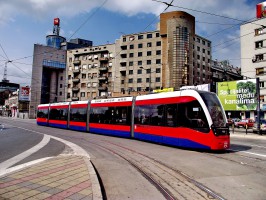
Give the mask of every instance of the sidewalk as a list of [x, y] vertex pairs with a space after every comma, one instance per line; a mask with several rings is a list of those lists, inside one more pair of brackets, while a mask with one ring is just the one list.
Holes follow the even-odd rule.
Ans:
[[0, 200], [10, 199], [14, 200], [31, 199], [43, 199], [50, 200], [54, 199], [59, 200], [59, 199], [76, 200], [88, 200], [103, 199], [99, 190], [94, 193], [93, 179], [91, 178], [90, 167], [88, 167], [88, 161], [91, 166], [90, 160], [82, 156], [72, 155], [60, 155], [58, 156], [47, 160], [40, 163], [9, 174], [2, 177], [0, 177]]
[[234, 131], [230, 128], [230, 137], [245, 138], [251, 139], [266, 140], [266, 136], [265, 133], [261, 135], [260, 135], [257, 133], [253, 133], [252, 129], [248, 129], [246, 132], [246, 129], [242, 128], [235, 128]]

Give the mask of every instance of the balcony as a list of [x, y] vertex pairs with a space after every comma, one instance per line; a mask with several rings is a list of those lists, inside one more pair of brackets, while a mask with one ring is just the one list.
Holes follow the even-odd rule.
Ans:
[[72, 97], [72, 101], [79, 101], [79, 97]]
[[79, 92], [80, 88], [76, 87], [75, 87], [71, 89], [73, 90], [71, 91], [75, 92]]
[[104, 80], [102, 81], [108, 80], [108, 77], [106, 76], [101, 76], [97, 79], [100, 80]]
[[104, 66], [100, 66], [102, 67], [99, 67], [99, 71], [104, 71], [108, 70], [108, 67]]
[[107, 90], [107, 86], [100, 86], [99, 85], [98, 90], [105, 91]]
[[75, 74], [79, 74], [80, 73], [80, 69], [74, 69], [73, 72]]
[[108, 61], [110, 59], [107, 57], [100, 57], [99, 60], [102, 61]]
[[79, 78], [76, 78], [72, 79], [72, 82], [75, 83], [79, 83], [80, 81], [80, 79]]
[[75, 65], [80, 65], [81, 63], [81, 61], [79, 60], [74, 60], [73, 63]]

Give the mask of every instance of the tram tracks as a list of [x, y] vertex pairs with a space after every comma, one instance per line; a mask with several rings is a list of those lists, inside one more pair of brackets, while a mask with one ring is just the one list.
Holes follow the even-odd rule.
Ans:
[[104, 143], [100, 144], [90, 141], [91, 144], [95, 145], [104, 150], [110, 152], [126, 161], [133, 167], [138, 171], [150, 182], [164, 195], [166, 199], [195, 199], [202, 200], [216, 199], [223, 200], [224, 198], [215, 192], [210, 190], [210, 189], [178, 170], [175, 169], [160, 161], [138, 152], [128, 148], [112, 143], [108, 141], [103, 141]]

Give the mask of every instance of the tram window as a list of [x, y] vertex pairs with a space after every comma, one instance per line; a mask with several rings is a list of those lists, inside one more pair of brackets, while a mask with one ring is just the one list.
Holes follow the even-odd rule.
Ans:
[[191, 102], [178, 104], [178, 125], [190, 128], [198, 129], [199, 128], [208, 128], [208, 123], [205, 115], [203, 110], [200, 105], [198, 101], [193, 101]]
[[90, 122], [93, 123], [103, 123], [105, 119], [105, 114], [108, 109], [107, 107], [99, 107], [95, 108], [92, 108], [90, 112]]
[[176, 127], [177, 125], [177, 104], [169, 104], [167, 105], [166, 106], [166, 125], [170, 127]]
[[130, 125], [131, 117], [131, 107], [116, 107], [115, 111], [116, 115], [115, 116], [116, 120], [116, 124], [119, 124]]
[[70, 111], [70, 121], [82, 122], [86, 122], [87, 116], [86, 111], [88, 110], [85, 108], [72, 108]]
[[38, 110], [37, 114], [37, 118], [48, 118], [48, 109], [43, 110], [45, 109], [41, 109], [39, 110]]
[[149, 109], [150, 125], [161, 126], [163, 126], [164, 125], [163, 120], [163, 115], [164, 105], [151, 105]]
[[97, 108], [93, 108], [91, 109], [90, 118], [90, 122], [95, 123], [111, 124], [130, 125], [131, 117], [131, 107], [101, 107]]
[[50, 119], [53, 120], [59, 120], [66, 121], [67, 119], [68, 113], [68, 109], [51, 109], [50, 114]]
[[150, 124], [150, 120], [149, 115], [150, 112], [149, 105], [146, 105], [142, 106], [137, 106], [134, 113], [134, 120], [135, 124], [146, 124], [146, 125]]

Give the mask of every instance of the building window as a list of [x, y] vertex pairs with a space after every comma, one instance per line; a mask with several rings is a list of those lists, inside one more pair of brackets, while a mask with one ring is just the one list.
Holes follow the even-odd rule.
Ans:
[[146, 78], [146, 83], [149, 83], [150, 82], [150, 78]]
[[265, 28], [257, 28], [259, 29], [255, 29], [255, 36], [260, 35], [264, 33], [265, 33]]
[[203, 40], [202, 39], [202, 44], [205, 45], [205, 41]]
[[147, 56], [151, 56], [152, 55], [152, 51], [147, 51]]
[[143, 48], [143, 44], [141, 42], [139, 45], [138, 43], [138, 48]]
[[137, 90], [138, 92], [141, 91], [141, 87], [137, 87]]
[[129, 66], [133, 66], [133, 61], [130, 61], [129, 64]]
[[256, 75], [260, 75], [264, 74], [264, 68], [257, 68], [256, 71]]
[[140, 40], [143, 39], [143, 35], [138, 35], [138, 39]]
[[151, 60], [147, 60], [147, 65], [151, 65]]
[[129, 80], [128, 78], [128, 83], [133, 83], [133, 79], [131, 77]]
[[64, 87], [62, 86], [64, 85], [60, 84], [60, 88]]
[[205, 53], [205, 49], [203, 47], [202, 52]]
[[255, 48], [262, 48], [263, 46], [263, 41], [259, 41], [255, 42]]
[[161, 64], [161, 59], [156, 59], [156, 64]]
[[197, 47], [197, 51], [200, 51], [200, 47], [198, 45]]
[[157, 50], [156, 53], [156, 55], [161, 55], [161, 50]]
[[124, 45], [122, 46], [121, 47], [122, 50], [127, 50], [127, 45]]
[[126, 42], [126, 37], [123, 37], [123, 42]]
[[138, 57], [142, 57], [142, 52], [138, 52]]
[[86, 79], [86, 74], [82, 74], [82, 79]]
[[160, 77], [156, 77], [156, 81], [155, 79], [156, 82], [160, 82]]
[[264, 82], [259, 82], [259, 84], [260, 88], [264, 88]]
[[134, 53], [130, 53], [129, 56], [130, 57], [134, 57]]
[[142, 79], [140, 78], [138, 78], [137, 81], [137, 83], [142, 83]]
[[156, 33], [156, 37], [159, 37], [161, 35], [158, 33]]
[[130, 49], [134, 49], [134, 45], [132, 43], [130, 46]]
[[121, 84], [124, 84], [124, 80], [121, 80]]
[[71, 80], [71, 75], [68, 75], [68, 80]]
[[85, 97], [85, 92], [81, 92], [81, 97]]
[[137, 73], [140, 74], [142, 74], [142, 69], [138, 69]]
[[200, 43], [200, 38], [197, 38], [197, 42]]
[[200, 60], [200, 55], [197, 55], [197, 59]]
[[63, 76], [60, 76], [60, 80], [62, 81], [63, 80]]
[[152, 34], [147, 34], [147, 38], [152, 38]]
[[263, 54], [259, 54], [255, 56], [255, 60], [252, 60], [253, 62], [262, 61], [264, 60], [264, 55]]
[[129, 70], [129, 74], [132, 75], [133, 74], [133, 70]]
[[160, 68], [156, 68], [156, 73], [160, 73], [161, 71], [161, 69]]
[[138, 61], [138, 65], [142, 65], [142, 61]]
[[156, 44], [156, 46], [161, 46], [161, 41], [157, 41]]

